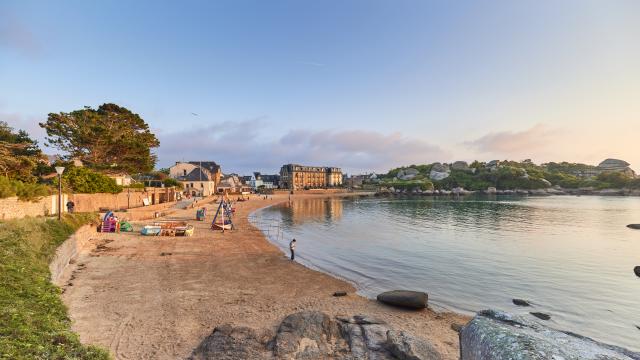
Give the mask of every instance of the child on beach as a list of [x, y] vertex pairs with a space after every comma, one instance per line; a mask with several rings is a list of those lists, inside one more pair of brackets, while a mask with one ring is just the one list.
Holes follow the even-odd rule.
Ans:
[[294, 252], [295, 252], [296, 243], [296, 239], [293, 239], [290, 243], [289, 245], [291, 253], [291, 260], [293, 261], [295, 256]]

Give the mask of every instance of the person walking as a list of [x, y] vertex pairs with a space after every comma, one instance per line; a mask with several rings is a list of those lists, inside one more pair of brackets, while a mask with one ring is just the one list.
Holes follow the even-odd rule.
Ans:
[[68, 213], [72, 213], [74, 212], [75, 204], [72, 200], [69, 200], [66, 204], [67, 209]]
[[291, 259], [293, 262], [295, 255], [296, 239], [294, 239], [290, 242], [289, 246], [291, 254]]

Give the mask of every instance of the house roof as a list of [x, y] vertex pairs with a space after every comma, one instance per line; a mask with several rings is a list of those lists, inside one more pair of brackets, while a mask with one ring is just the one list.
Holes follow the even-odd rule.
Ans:
[[280, 176], [278, 175], [261, 175], [261, 177], [264, 182], [268, 182], [275, 183], [279, 182], [280, 178]]
[[212, 161], [189, 161], [188, 163], [193, 165], [200, 166], [208, 170], [212, 173], [217, 173], [220, 169], [220, 167], [216, 162]]
[[194, 169], [189, 173], [185, 176], [179, 176], [178, 179], [180, 181], [215, 181], [211, 177], [209, 172], [205, 170], [205, 171], [198, 167]]

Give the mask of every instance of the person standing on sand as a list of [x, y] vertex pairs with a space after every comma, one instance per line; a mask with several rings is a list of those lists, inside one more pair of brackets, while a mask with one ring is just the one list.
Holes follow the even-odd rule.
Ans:
[[294, 239], [290, 242], [289, 246], [291, 253], [291, 259], [293, 262], [295, 255], [296, 239]]

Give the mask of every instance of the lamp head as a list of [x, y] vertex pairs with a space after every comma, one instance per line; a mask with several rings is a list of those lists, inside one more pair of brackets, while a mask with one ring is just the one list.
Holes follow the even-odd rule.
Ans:
[[56, 166], [58, 167], [55, 167], [56, 172], [58, 175], [62, 175], [62, 174], [65, 169], [65, 167], [60, 166]]

